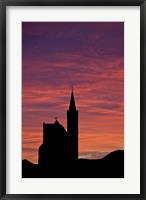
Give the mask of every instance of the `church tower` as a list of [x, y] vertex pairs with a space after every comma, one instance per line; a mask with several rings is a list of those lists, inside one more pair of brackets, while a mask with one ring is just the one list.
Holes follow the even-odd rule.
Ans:
[[67, 131], [69, 135], [70, 141], [71, 155], [70, 153], [71, 159], [72, 160], [77, 160], [78, 158], [78, 111], [76, 109], [75, 101], [73, 91], [73, 86], [72, 88], [71, 97], [70, 101], [69, 110], [67, 110]]

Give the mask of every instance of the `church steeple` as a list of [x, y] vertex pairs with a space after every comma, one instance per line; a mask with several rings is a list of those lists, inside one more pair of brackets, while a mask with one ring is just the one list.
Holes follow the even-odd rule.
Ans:
[[72, 87], [71, 97], [70, 101], [69, 110], [76, 110], [75, 101], [73, 91], [73, 85]]
[[74, 100], [73, 86], [72, 89], [70, 101], [69, 110], [67, 112], [67, 131], [69, 135], [71, 148], [71, 159], [76, 160], [78, 159], [78, 110], [76, 110], [75, 99]]

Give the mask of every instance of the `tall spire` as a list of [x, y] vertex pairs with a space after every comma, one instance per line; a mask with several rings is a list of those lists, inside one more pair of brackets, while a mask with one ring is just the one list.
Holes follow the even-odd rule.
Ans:
[[73, 89], [73, 85], [72, 88], [71, 97], [70, 101], [69, 110], [76, 110], [75, 102], [74, 98]]
[[73, 85], [71, 91], [71, 96], [70, 101], [69, 110], [67, 110], [67, 130], [70, 143], [71, 147], [70, 149], [71, 159], [73, 160], [77, 160], [78, 158], [78, 110], [76, 110], [74, 95], [73, 90]]

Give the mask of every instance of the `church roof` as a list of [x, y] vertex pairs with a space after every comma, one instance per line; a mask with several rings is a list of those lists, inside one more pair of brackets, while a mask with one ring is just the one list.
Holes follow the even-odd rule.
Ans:
[[50, 132], [54, 132], [56, 130], [61, 130], [61, 131], [66, 133], [66, 132], [65, 128], [61, 125], [57, 119], [56, 119], [54, 123], [52, 124], [48, 124], [44, 123], [44, 125], [45, 129], [49, 131]]
[[56, 122], [55, 120], [54, 125], [60, 125], [60, 124], [56, 118]]

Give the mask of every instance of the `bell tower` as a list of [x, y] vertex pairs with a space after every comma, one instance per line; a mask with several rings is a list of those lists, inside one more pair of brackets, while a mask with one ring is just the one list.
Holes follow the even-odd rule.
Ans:
[[73, 160], [77, 160], [78, 158], [78, 110], [76, 110], [75, 99], [74, 100], [73, 86], [72, 89], [70, 101], [69, 110], [67, 110], [67, 131], [69, 135], [70, 140], [71, 154], [71, 159]]

